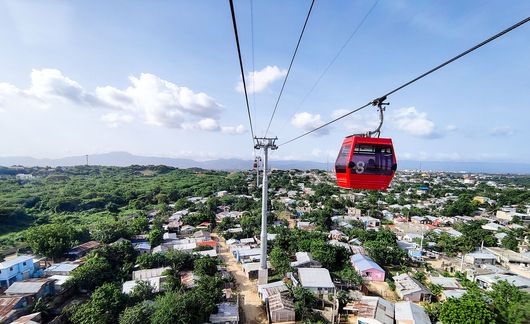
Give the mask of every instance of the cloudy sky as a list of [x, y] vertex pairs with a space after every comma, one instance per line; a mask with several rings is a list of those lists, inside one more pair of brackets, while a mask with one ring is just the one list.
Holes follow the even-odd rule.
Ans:
[[[203, 159], [236, 157], [250, 159], [253, 153], [229, 9], [228, 1], [44, 1], [0, 0], [0, 156], [61, 157], [71, 155], [126, 151], [136, 154]], [[415, 1], [381, 0], [374, 6], [374, 0], [328, 1], [317, 0], [270, 131], [282, 142], [363, 104], [527, 16], [530, 11], [530, 1]], [[389, 98], [382, 135], [394, 138], [398, 158], [418, 160], [497, 161], [530, 162], [529, 138], [530, 102], [530, 23]], [[235, 0], [244, 63], [247, 74], [252, 116], [257, 135], [263, 135], [284, 77], [310, 2], [253, 0], [254, 26], [254, 63], [252, 57], [251, 11], [250, 0]], [[333, 160], [344, 136], [377, 126], [377, 113], [372, 107], [349, 117], [331, 127], [281, 148], [272, 155], [275, 159]], [[372, 7], [372, 12], [321, 79], [321, 74]]]

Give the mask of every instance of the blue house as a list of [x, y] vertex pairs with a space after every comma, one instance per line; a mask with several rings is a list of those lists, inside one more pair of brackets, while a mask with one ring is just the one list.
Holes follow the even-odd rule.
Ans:
[[4, 287], [6, 288], [16, 281], [18, 281], [32, 277], [35, 271], [35, 267], [33, 261], [33, 256], [27, 255], [22, 255], [13, 259], [7, 260], [0, 263], [0, 287]]

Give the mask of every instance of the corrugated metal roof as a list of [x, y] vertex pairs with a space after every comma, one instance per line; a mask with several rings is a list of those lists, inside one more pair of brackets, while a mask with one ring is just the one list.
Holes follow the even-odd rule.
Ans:
[[31, 260], [35, 257], [34, 256], [28, 255], [20, 255], [22, 256], [18, 256], [15, 258], [11, 259], [0, 262], [0, 269], [5, 269], [11, 267], [15, 265], [26, 261]]
[[335, 287], [332, 281], [328, 270], [324, 268], [299, 268], [298, 272], [302, 286], [309, 288], [333, 288]]
[[373, 269], [383, 272], [385, 272], [380, 266], [367, 256], [360, 254], [355, 254], [350, 257], [351, 264], [356, 266], [359, 270], [360, 271], [365, 271]]
[[43, 286], [50, 282], [55, 281], [52, 279], [29, 279], [31, 280], [14, 282], [5, 292], [6, 295], [15, 294], [33, 294], [37, 293], [41, 290]]

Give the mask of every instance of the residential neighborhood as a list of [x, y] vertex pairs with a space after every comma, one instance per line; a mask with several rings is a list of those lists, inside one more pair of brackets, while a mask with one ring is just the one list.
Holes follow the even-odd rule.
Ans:
[[[476, 174], [472, 184], [466, 175], [437, 172], [400, 171], [386, 192], [361, 192], [339, 189], [333, 185], [333, 174], [318, 170], [272, 170], [270, 177], [271, 202], [267, 230], [267, 275], [265, 284], [259, 281], [262, 264], [259, 204], [254, 176], [250, 173], [239, 173], [238, 188], [214, 191], [211, 195], [183, 197], [146, 206], [144, 213], [90, 227], [90, 240], [75, 240], [59, 253], [52, 252], [58, 247], [41, 245], [50, 234], [35, 226], [36, 236], [28, 236], [29, 245], [16, 253], [6, 255], [0, 265], [0, 320], [7, 323], [29, 316], [37, 323], [81, 322], [78, 316], [89, 316], [84, 311], [97, 311], [94, 295], [115, 289], [126, 312], [139, 309], [151, 316], [163, 316], [162, 306], [168, 296], [207, 296], [201, 309], [210, 313], [193, 315], [210, 323], [228, 323], [316, 321], [335, 323], [420, 323], [451, 322], [444, 307], [466, 307], [458, 301], [475, 297], [477, 293], [494, 295], [501, 289], [511, 289], [525, 301], [530, 291], [530, 259], [527, 214], [530, 210], [527, 189], [506, 176]], [[123, 314], [114, 319], [127, 324]], [[49, 308], [45, 315], [41, 310], [43, 303]], [[512, 193], [526, 193], [520, 198], [514, 197]], [[491, 305], [483, 310], [488, 317]], [[134, 232], [123, 231], [136, 225]]]

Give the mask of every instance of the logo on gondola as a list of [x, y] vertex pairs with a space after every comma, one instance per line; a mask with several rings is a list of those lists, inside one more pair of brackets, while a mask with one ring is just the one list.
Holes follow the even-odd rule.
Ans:
[[365, 163], [362, 161], [358, 161], [356, 164], [356, 173], [363, 173], [365, 170]]

